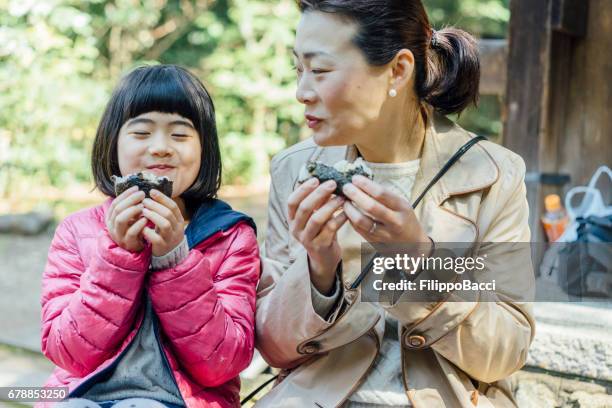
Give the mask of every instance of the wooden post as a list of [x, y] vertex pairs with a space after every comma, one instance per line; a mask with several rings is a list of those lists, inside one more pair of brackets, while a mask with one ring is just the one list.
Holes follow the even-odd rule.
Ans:
[[[569, 17], [563, 18], [564, 26], [554, 26], [551, 54], [551, 84], [550, 111], [548, 117], [549, 127], [558, 140], [555, 153], [558, 170], [572, 175], [572, 185], [585, 185], [598, 167], [605, 164], [612, 167], [612, 26], [612, 9], [610, 0], [569, 1], [565, 0], [565, 7], [573, 11], [564, 13], [575, 17], [573, 22], [568, 21]], [[602, 192], [607, 203], [612, 202], [612, 193], [609, 182], [598, 186]]]
[[525, 160], [527, 171], [527, 194], [530, 210], [530, 224], [532, 232], [532, 241], [541, 242], [543, 237], [539, 222], [542, 206], [542, 187], [540, 183], [539, 176], [543, 169], [540, 155], [543, 145], [543, 137], [547, 106], [547, 99], [550, 47], [550, 0], [512, 0], [510, 4], [511, 16], [510, 22], [508, 60], [508, 78], [506, 92], [507, 118], [504, 129], [503, 144], [521, 156]]
[[[610, 102], [612, 91], [612, 10], [609, 0], [511, 0], [511, 12], [506, 103], [507, 116], [503, 144], [524, 157], [528, 172], [526, 179], [530, 209], [530, 224], [534, 241], [543, 241], [543, 235], [538, 219], [542, 212], [544, 194], [555, 192], [563, 196], [571, 186], [586, 184], [595, 170], [602, 165], [612, 166], [612, 108]], [[571, 175], [571, 183], [564, 185], [551, 185], [542, 176], [546, 173]], [[605, 198], [610, 199], [612, 194], [608, 186], [600, 186]]]

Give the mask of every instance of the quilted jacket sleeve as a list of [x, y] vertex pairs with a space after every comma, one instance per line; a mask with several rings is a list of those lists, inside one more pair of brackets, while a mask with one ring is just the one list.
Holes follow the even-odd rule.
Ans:
[[154, 272], [150, 278], [148, 291], [156, 314], [174, 353], [184, 367], [200, 385], [207, 387], [218, 386], [237, 376], [250, 363], [254, 349], [255, 293], [260, 271], [260, 265], [257, 242], [253, 229], [244, 222], [223, 233], [224, 237], [210, 246], [199, 246], [191, 250], [187, 258], [175, 267]]
[[104, 228], [94, 239], [93, 255], [88, 265], [84, 264], [77, 245], [76, 229], [69, 217], [60, 224], [52, 241], [42, 281], [42, 328], [41, 345], [43, 354], [60, 367], [78, 376], [84, 376], [95, 370], [105, 359], [109, 358], [129, 333], [136, 313], [144, 277], [149, 265], [150, 249], [146, 249], [139, 253], [132, 253], [118, 246], [110, 237]]

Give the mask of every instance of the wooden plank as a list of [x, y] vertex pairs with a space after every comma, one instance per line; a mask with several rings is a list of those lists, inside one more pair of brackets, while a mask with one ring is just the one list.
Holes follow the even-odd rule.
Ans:
[[551, 27], [552, 29], [574, 37], [582, 37], [586, 34], [589, 3], [587, 0], [553, 0], [551, 6]]
[[[540, 160], [541, 136], [544, 131], [547, 105], [547, 94], [550, 41], [549, 23], [550, 19], [550, 0], [512, 0], [510, 4], [511, 13], [508, 58], [508, 76], [506, 96], [506, 120], [504, 128], [503, 144], [521, 156], [525, 161], [528, 173], [534, 174], [541, 172]], [[542, 210], [542, 185], [536, 181], [527, 183], [527, 194], [530, 210], [530, 224], [532, 231], [532, 241], [542, 241], [543, 237], [539, 222], [539, 216]]]
[[[585, 185], [598, 167], [605, 164], [612, 167], [612, 26], [612, 11], [610, 0], [589, 0], [590, 8], [587, 29], [583, 38], [567, 37], [560, 33], [554, 37], [566, 37], [556, 41], [555, 49], [565, 48], [553, 55], [552, 74], [557, 77], [550, 86], [558, 91], [556, 96], [551, 98], [551, 103], [566, 105], [563, 109], [552, 108], [549, 116], [552, 128], [558, 136], [558, 170], [572, 174], [572, 185]], [[600, 188], [608, 187], [603, 192], [608, 203], [612, 198], [611, 184], [607, 183]]]

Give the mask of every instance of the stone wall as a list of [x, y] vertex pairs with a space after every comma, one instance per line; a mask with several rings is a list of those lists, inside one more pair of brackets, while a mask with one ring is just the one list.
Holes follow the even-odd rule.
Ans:
[[519, 407], [524, 408], [612, 408], [611, 385], [591, 382], [585, 379], [569, 379], [552, 372], [546, 373], [539, 373], [522, 370], [512, 376], [513, 391]]

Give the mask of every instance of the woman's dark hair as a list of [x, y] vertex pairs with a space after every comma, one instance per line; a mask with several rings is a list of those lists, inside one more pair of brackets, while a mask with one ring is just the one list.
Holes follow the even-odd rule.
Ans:
[[387, 64], [403, 49], [408, 49], [413, 53], [415, 60], [415, 90], [418, 97], [430, 104], [442, 114], [460, 113], [471, 104], [477, 104], [480, 78], [480, 65], [476, 42], [471, 35], [464, 31], [454, 28], [446, 28], [436, 32], [432, 28], [421, 0], [296, 0], [301, 12], [316, 11], [336, 14], [357, 23], [359, 29], [353, 41], [364, 54], [370, 65], [381, 66]]
[[130, 119], [148, 112], [174, 113], [191, 120], [199, 135], [202, 148], [201, 165], [198, 176], [192, 185], [181, 195], [189, 212], [194, 212], [203, 200], [215, 197], [220, 186], [222, 166], [216, 126], [214, 105], [208, 92], [198, 78], [185, 69], [174, 65], [156, 65], [136, 68], [122, 79], [110, 98], [98, 127], [93, 145], [91, 165], [96, 187], [107, 196], [115, 197], [112, 175], [121, 175], [118, 160], [117, 144], [120, 130], [124, 123]]

